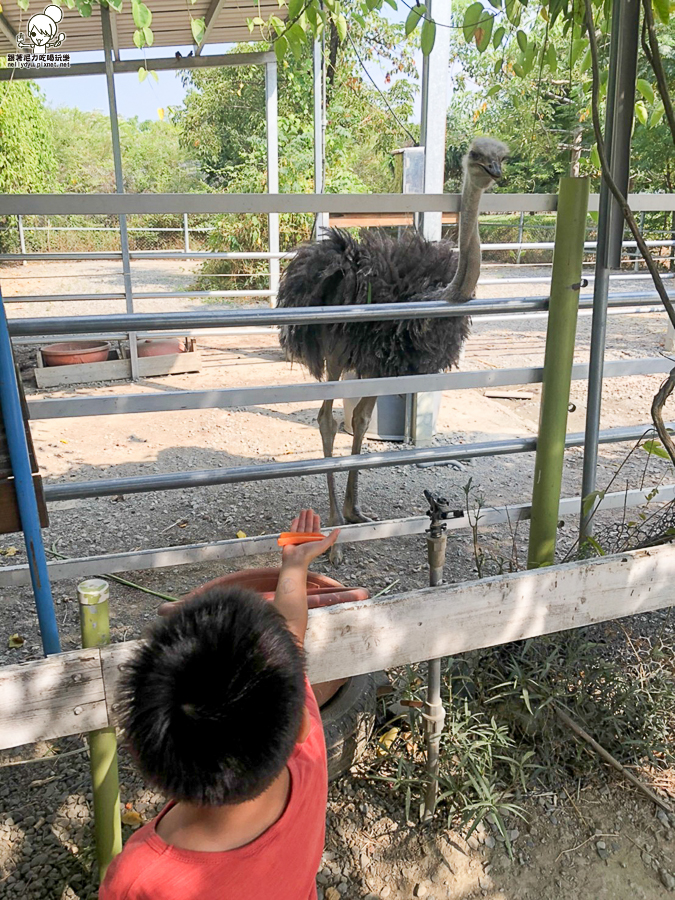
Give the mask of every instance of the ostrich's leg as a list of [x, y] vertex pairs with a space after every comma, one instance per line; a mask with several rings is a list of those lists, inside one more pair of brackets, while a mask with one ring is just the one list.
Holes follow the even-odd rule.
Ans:
[[[318, 415], [318, 422], [322, 440], [324, 457], [329, 458], [333, 456], [334, 441], [338, 426], [333, 414], [333, 400], [324, 400]], [[328, 472], [327, 479], [330, 509], [329, 516], [329, 525], [335, 527], [344, 524], [344, 520], [336, 499], [334, 472]], [[331, 562], [335, 565], [339, 565], [342, 560], [343, 552], [341, 547], [335, 545], [331, 548], [330, 555]], [[339, 380], [341, 373], [341, 369], [329, 366], [327, 373], [328, 380], [333, 381]]]
[[[377, 398], [373, 397], [361, 399], [355, 408], [352, 418], [353, 438], [351, 455], [358, 455], [361, 451], [363, 439], [369, 425]], [[361, 512], [358, 506], [358, 470], [353, 470], [349, 473], [343, 510], [345, 520], [350, 523], [367, 522], [373, 520]]]

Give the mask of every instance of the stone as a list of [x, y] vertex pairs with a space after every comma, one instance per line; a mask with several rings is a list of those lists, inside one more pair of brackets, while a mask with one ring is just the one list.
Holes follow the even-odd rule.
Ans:
[[419, 883], [415, 885], [413, 893], [415, 897], [425, 897], [428, 892], [427, 886], [423, 883]]
[[666, 870], [664, 868], [660, 868], [658, 872], [661, 883], [671, 892], [675, 891], [675, 876], [674, 876]]
[[496, 845], [496, 843], [495, 839], [492, 835], [488, 835], [485, 839], [485, 846], [489, 849], [494, 849]]
[[326, 888], [324, 894], [325, 900], [341, 900], [341, 895], [335, 887], [331, 886]]
[[659, 808], [656, 812], [656, 817], [662, 825], [668, 829], [670, 829], [671, 825], [669, 817], [667, 813], [663, 809]]

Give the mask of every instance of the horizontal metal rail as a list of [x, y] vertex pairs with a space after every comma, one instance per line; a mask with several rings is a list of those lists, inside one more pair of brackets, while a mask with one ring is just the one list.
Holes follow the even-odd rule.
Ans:
[[[11, 319], [8, 324], [11, 336], [49, 335], [54, 334], [84, 334], [107, 331], [135, 332], [161, 329], [178, 330], [189, 328], [235, 327], [244, 326], [341, 323], [498, 314], [527, 313], [548, 309], [548, 297], [533, 298], [512, 298], [497, 300], [472, 300], [465, 303], [453, 304], [442, 301], [357, 305], [333, 307], [275, 308], [236, 310], [187, 311], [164, 313], [143, 313], [88, 316]], [[655, 292], [627, 292], [611, 296], [612, 307], [653, 305], [658, 296]], [[580, 298], [580, 309], [592, 309], [592, 297]]]
[[[51, 581], [90, 577], [99, 575], [250, 557], [278, 551], [277, 533], [240, 539], [233, 539], [135, 551], [58, 560], [47, 563]], [[429, 520], [427, 515], [368, 523], [342, 526], [338, 543], [352, 543], [422, 534], [428, 530]], [[479, 520], [480, 528], [505, 524], [511, 525], [530, 518], [532, 508], [528, 503], [510, 506], [482, 508], [467, 515], [464, 510], [457, 510], [458, 516], [447, 521], [447, 530], [452, 531], [468, 529], [471, 521]], [[653, 489], [621, 491], [606, 494], [599, 503], [598, 512], [619, 508], [632, 508], [650, 502], [666, 503], [675, 499], [675, 485], [661, 485], [653, 497]], [[18, 587], [31, 583], [27, 565], [0, 566], [0, 588]], [[559, 507], [559, 516], [579, 515], [580, 497], [561, 499]]]
[[[227, 194], [223, 193], [211, 194], [65, 194], [5, 194], [0, 197], [0, 215], [99, 215], [183, 213], [219, 214], [320, 213], [339, 214], [364, 212], [371, 213], [460, 212], [461, 194]], [[486, 213], [519, 212], [554, 212], [557, 208], [557, 194], [527, 194], [487, 193], [482, 196], [480, 211]], [[675, 211], [675, 194], [631, 194], [628, 199], [633, 211]], [[589, 201], [589, 212], [598, 211], [599, 195], [592, 194]]]
[[[295, 251], [289, 251], [274, 253], [259, 251], [244, 252], [226, 251], [187, 251], [181, 250], [135, 251], [131, 250], [129, 255], [131, 259], [140, 260], [177, 260], [200, 259], [261, 260], [293, 258]], [[8, 253], [0, 254], [0, 261], [14, 262], [25, 261], [38, 261], [117, 260], [122, 258], [122, 251], [85, 251], [47, 252], [38, 251], [23, 253]]]
[[[468, 460], [481, 457], [508, 455], [536, 451], [537, 437], [530, 437], [442, 447], [367, 453], [368, 454], [214, 469], [68, 483], [46, 484], [44, 490], [47, 501], [91, 498], [111, 495], [180, 489], [294, 477], [426, 463]], [[604, 430], [599, 433], [599, 443], [619, 443], [638, 440], [654, 430], [652, 425], [641, 425]], [[565, 444], [567, 448], [582, 446], [584, 442], [584, 433], [567, 434]]]
[[[544, 367], [523, 367], [519, 368], [466, 371], [439, 374], [295, 384], [186, 391], [30, 400], [28, 406], [31, 420], [220, 408], [235, 408], [296, 402], [392, 395], [430, 391], [462, 390], [478, 388], [541, 383]], [[621, 377], [650, 374], [666, 374], [672, 367], [672, 361], [664, 357], [606, 361], [604, 371], [606, 377]], [[587, 380], [589, 365], [584, 363], [573, 365], [572, 379]]]
[[[219, 290], [170, 291], [164, 292], [133, 292], [134, 300], [188, 299], [193, 298], [228, 298], [265, 297], [275, 296], [276, 292], [269, 289], [237, 289]], [[4, 303], [75, 302], [79, 302], [95, 300], [116, 300], [125, 298], [125, 293], [90, 294], [42, 295], [20, 295], [3, 297]]]

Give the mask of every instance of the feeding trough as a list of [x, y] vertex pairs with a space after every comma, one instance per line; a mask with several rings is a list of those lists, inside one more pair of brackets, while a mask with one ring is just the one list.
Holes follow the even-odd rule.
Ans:
[[56, 343], [42, 348], [41, 353], [43, 362], [46, 367], [63, 366], [101, 362], [107, 360], [111, 347], [110, 342], [100, 341], [76, 341]]

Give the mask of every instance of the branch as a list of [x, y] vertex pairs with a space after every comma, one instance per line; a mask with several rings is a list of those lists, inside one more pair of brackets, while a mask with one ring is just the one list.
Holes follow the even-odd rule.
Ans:
[[[642, 35], [642, 45], [646, 56], [656, 78], [658, 90], [661, 98], [674, 143], [675, 143], [675, 114], [669, 92], [667, 79], [664, 70], [652, 11], [651, 0], [643, 0], [644, 16], [644, 25]], [[649, 49], [647, 45], [645, 29], [648, 37]]]
[[662, 410], [667, 400], [675, 388], [675, 368], [673, 368], [653, 399], [651, 410], [652, 419], [658, 434], [674, 465], [675, 465], [675, 444], [663, 421]]
[[626, 199], [617, 186], [611, 174], [605, 148], [599, 114], [599, 75], [598, 52], [591, 0], [585, 0], [586, 24], [590, 46], [592, 65], [592, 112], [593, 126], [601, 165], [602, 177], [618, 204], [647, 266], [657, 291], [671, 322], [675, 328], [675, 309], [667, 292], [654, 261]]

